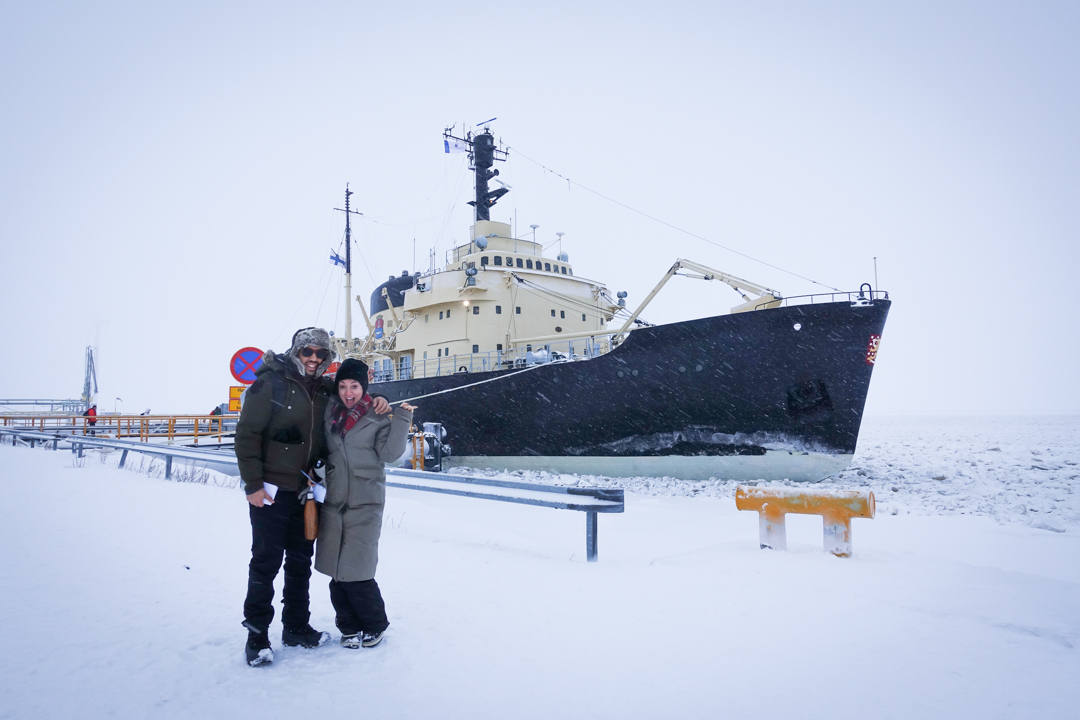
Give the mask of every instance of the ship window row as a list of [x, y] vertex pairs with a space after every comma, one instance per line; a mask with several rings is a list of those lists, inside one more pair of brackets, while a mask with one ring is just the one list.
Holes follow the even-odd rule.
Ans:
[[[549, 262], [534, 261], [530, 259], [514, 258], [510, 256], [505, 256], [505, 266], [526, 269], [542, 270], [546, 272], [553, 272], [557, 274], [572, 275], [572, 270], [565, 266], [556, 265], [554, 266]], [[496, 266], [504, 266], [504, 256], [494, 256], [490, 263]], [[481, 256], [480, 263], [482, 267], [489, 265], [489, 256]]]
[[[566, 311], [562, 310], [550, 309], [552, 319], [556, 317], [562, 319], [566, 319]], [[439, 319], [450, 318], [450, 310], [439, 311]], [[480, 305], [472, 305], [472, 315], [480, 315]], [[503, 309], [501, 305], [496, 304], [494, 307], [495, 314], [499, 315], [503, 313]], [[520, 306], [515, 306], [515, 313], [520, 315], [522, 311]], [[582, 322], [587, 322], [587, 315], [582, 312], [581, 317]], [[429, 315], [425, 314], [425, 322], [429, 320]]]

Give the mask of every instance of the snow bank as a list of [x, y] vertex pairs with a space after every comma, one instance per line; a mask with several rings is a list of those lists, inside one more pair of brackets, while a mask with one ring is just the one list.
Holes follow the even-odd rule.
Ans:
[[[757, 515], [737, 510], [722, 481], [684, 487], [673, 479], [629, 481], [626, 514], [600, 517], [598, 564], [585, 564], [583, 514], [390, 489], [379, 574], [392, 624], [385, 643], [372, 650], [282, 648], [277, 622], [271, 632], [278, 660], [268, 669], [244, 666], [240, 623], [250, 539], [245, 501], [235, 481], [209, 473], [173, 483], [134, 469], [116, 470], [115, 457], [3, 446], [0, 461], [10, 511], [0, 533], [8, 557], [0, 567], [0, 613], [7, 619], [0, 663], [0, 717], [255, 717], [368, 715], [381, 718], [719, 717], [912, 718], [1072, 716], [1080, 696], [1080, 545], [1073, 488], [1076, 432], [1051, 436], [1052, 423], [1007, 432], [964, 425], [882, 425], [867, 433], [856, 467], [830, 484], [865, 483], [880, 497], [877, 519], [853, 521], [855, 557], [843, 561], [822, 552], [820, 520], [790, 515], [786, 554], [757, 550]], [[313, 576], [312, 624], [336, 634], [324, 577]], [[561, 478], [592, 485], [595, 478]]]

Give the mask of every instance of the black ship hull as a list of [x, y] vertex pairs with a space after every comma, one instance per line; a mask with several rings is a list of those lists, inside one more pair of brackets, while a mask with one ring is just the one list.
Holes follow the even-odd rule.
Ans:
[[394, 401], [409, 400], [418, 406], [416, 421], [443, 423], [456, 465], [613, 475], [666, 475], [683, 478], [766, 478], [815, 480], [847, 466], [855, 450], [878, 343], [891, 303], [879, 298], [871, 302], [825, 302], [768, 309], [636, 329], [613, 351], [591, 359], [549, 363], [526, 368], [374, 383], [370, 390]]

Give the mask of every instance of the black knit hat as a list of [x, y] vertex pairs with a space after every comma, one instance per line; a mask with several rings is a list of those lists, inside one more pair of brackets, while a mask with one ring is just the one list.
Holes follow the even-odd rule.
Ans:
[[343, 380], [348, 379], [356, 380], [361, 384], [365, 394], [368, 389], [368, 367], [363, 361], [353, 358], [347, 358], [340, 366], [336, 373], [335, 379], [335, 383], [339, 383]]

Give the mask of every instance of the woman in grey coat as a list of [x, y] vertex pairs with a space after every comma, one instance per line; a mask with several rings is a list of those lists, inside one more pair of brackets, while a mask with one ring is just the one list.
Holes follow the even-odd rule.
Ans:
[[336, 374], [337, 397], [331, 398], [326, 409], [325, 424], [329, 456], [326, 477], [327, 493], [322, 507], [315, 556], [315, 570], [330, 576], [330, 596], [336, 612], [336, 625], [342, 633], [341, 644], [347, 648], [372, 647], [378, 644], [389, 624], [382, 597], [375, 578], [385, 496], [385, 463], [398, 459], [404, 452], [414, 407], [404, 402], [389, 416], [380, 416], [371, 411], [372, 398], [367, 394], [368, 368], [362, 361], [350, 358], [343, 362]]

